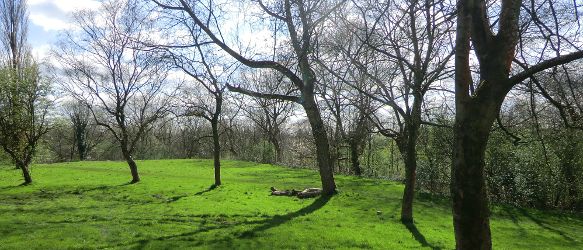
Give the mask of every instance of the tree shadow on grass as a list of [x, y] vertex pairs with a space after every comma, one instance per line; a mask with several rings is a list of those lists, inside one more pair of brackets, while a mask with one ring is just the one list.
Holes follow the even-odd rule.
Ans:
[[425, 237], [418, 229], [414, 223], [410, 222], [403, 222], [403, 223], [405, 226], [411, 233], [415, 239], [417, 241], [424, 247], [429, 247], [432, 249], [441, 249], [440, 247], [432, 246], [434, 245], [428, 243]]
[[271, 228], [276, 227], [298, 217], [307, 215], [312, 213], [318, 210], [328, 203], [332, 196], [321, 196], [315, 200], [312, 204], [297, 211], [293, 212], [283, 215], [276, 215], [269, 219], [265, 220], [263, 224], [252, 229], [244, 232], [240, 234], [239, 238], [250, 238], [254, 237], [257, 233], [265, 231]]
[[[166, 202], [169, 203], [176, 202], [183, 198], [188, 197], [187, 193], [182, 195], [179, 195], [168, 198]], [[217, 188], [217, 186], [213, 184], [206, 189], [198, 192], [193, 195], [195, 196], [199, 196], [211, 191]]]
[[518, 218], [515, 212], [511, 210], [513, 209], [507, 206], [504, 206], [503, 209], [507, 216], [509, 216], [511, 221], [513, 222], [518, 229], [520, 233], [520, 234], [525, 236], [527, 235], [527, 231], [524, 228], [519, 222]]
[[96, 248], [99, 249], [123, 248], [127, 248], [128, 246], [137, 245], [128, 249], [144, 249], [147, 244], [151, 242], [158, 241], [172, 240], [178, 238], [185, 237], [194, 236], [201, 233], [208, 232], [214, 230], [218, 230], [232, 226], [230, 225], [220, 225], [218, 226], [214, 226], [202, 227], [196, 230], [173, 235], [163, 236], [158, 237], [149, 239], [145, 239], [129, 242], [123, 242], [118, 244], [99, 247]]
[[518, 211], [524, 216], [528, 218], [535, 223], [540, 227], [549, 231], [557, 234], [561, 236], [565, 239], [571, 242], [574, 242], [575, 240], [564, 232], [558, 229], [552, 227], [542, 220], [532, 215], [522, 208], [517, 208]]
[[213, 184], [213, 185], [210, 186], [206, 189], [202, 191], [200, 191], [194, 194], [196, 196], [198, 196], [211, 191], [217, 188], [217, 186]]
[[7, 190], [16, 188], [24, 186], [23, 184], [16, 185], [12, 185], [8, 186], [0, 187], [0, 190]]
[[[212, 231], [225, 229], [242, 225], [248, 225], [260, 223], [262, 221], [248, 221], [241, 219], [242, 220], [230, 223], [219, 223], [211, 225], [203, 225], [195, 230], [175, 234], [156, 237], [126, 242], [121, 242], [117, 244], [108, 245], [97, 247], [97, 249], [109, 249], [113, 248], [134, 249], [145, 249], [149, 243], [160, 241], [189, 241], [193, 243], [189, 247], [210, 243], [215, 243], [221, 241], [225, 241], [231, 238], [227, 238], [219, 240], [210, 240], [205, 238], [195, 237], [200, 234]], [[180, 219], [181, 218], [169, 218], [161, 221], [166, 222], [195, 223], [191, 221]], [[136, 218], [130, 220], [132, 225], [141, 221], [149, 221], [152, 219]], [[213, 216], [209, 214], [200, 214], [202, 215], [190, 216], [196, 218], [213, 218]]]

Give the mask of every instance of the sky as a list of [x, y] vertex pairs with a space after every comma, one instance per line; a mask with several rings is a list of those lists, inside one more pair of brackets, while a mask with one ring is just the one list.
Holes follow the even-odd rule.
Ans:
[[96, 9], [99, 5], [99, 0], [28, 0], [29, 22], [29, 28], [28, 41], [33, 50], [33, 54], [41, 59], [46, 56], [50, 48], [50, 46], [56, 42], [58, 35], [61, 31], [71, 26], [71, 16], [73, 12], [83, 9]]

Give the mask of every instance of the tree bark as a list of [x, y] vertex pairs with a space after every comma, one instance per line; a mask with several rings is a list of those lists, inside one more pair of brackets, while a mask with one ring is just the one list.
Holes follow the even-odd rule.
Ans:
[[355, 139], [351, 139], [353, 140], [349, 140], [350, 150], [350, 155], [352, 170], [355, 176], [361, 176], [362, 174], [362, 169], [361, 169], [359, 156], [360, 156], [359, 144], [357, 140]]
[[453, 215], [457, 249], [491, 249], [491, 235], [489, 223], [489, 211], [484, 169], [485, 165], [485, 152], [490, 130], [498, 110], [495, 106], [491, 106], [480, 104], [475, 104], [478, 108], [463, 109], [457, 116], [459, 117], [454, 129], [455, 136], [454, 159], [452, 181]]
[[270, 141], [274, 147], [275, 152], [275, 156], [274, 163], [278, 163], [282, 160], [283, 156], [283, 154], [281, 146], [275, 135], [272, 135], [268, 138], [270, 138]]
[[218, 118], [214, 119], [213, 118], [211, 122], [212, 127], [213, 147], [213, 153], [214, 175], [215, 181], [214, 185], [216, 186], [220, 186], [221, 184], [221, 179], [220, 158], [220, 143], [219, 139], [218, 122]]
[[305, 99], [302, 105], [306, 113], [311, 126], [313, 136], [315, 140], [316, 148], [316, 157], [322, 184], [323, 195], [332, 195], [336, 193], [336, 186], [333, 175], [333, 172], [330, 155], [330, 151], [328, 138], [320, 112], [314, 99], [314, 95], [304, 95]]
[[407, 145], [404, 145], [402, 156], [404, 160], [405, 166], [405, 186], [402, 199], [401, 220], [404, 223], [413, 223], [413, 208], [414, 194], [416, 182], [416, 170], [417, 166], [416, 161], [416, 151], [415, 144], [408, 143]]
[[78, 152], [78, 156], [80, 161], [84, 161], [86, 159], [86, 155], [87, 147], [85, 135], [85, 129], [80, 127], [77, 127], [76, 129], [76, 133], [75, 133], [77, 145]]
[[122, 153], [125, 159], [128, 164], [131, 173], [132, 179], [130, 182], [131, 184], [136, 183], [140, 181], [141, 180], [139, 176], [137, 165], [133, 158], [128, 150], [124, 149], [122, 149]]
[[22, 170], [24, 181], [23, 185], [27, 185], [32, 183], [32, 178], [30, 172], [29, 166], [28, 164], [21, 161], [16, 161], [16, 167]]

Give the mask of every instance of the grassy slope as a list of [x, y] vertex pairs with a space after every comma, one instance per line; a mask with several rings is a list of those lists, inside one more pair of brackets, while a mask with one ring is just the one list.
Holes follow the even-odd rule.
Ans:
[[[394, 182], [340, 176], [336, 178], [341, 193], [330, 199], [315, 199], [299, 200], [294, 198], [269, 196], [269, 187], [298, 188], [318, 186], [318, 174], [308, 170], [295, 170], [244, 162], [224, 161], [223, 186], [212, 190], [207, 189], [212, 180], [212, 162], [205, 160], [138, 161], [143, 181], [134, 185], [124, 185], [130, 178], [128, 168], [121, 162], [86, 162], [34, 166], [33, 173], [36, 182], [33, 186], [20, 187], [19, 172], [5, 167], [0, 170], [0, 249], [129, 248], [161, 249], [208, 248], [266, 248], [270, 249], [295, 248], [319, 249], [326, 248], [367, 248], [400, 249], [428, 247], [450, 249], [454, 246], [450, 207], [447, 202], [418, 199], [415, 205], [416, 229], [399, 223], [400, 199], [403, 186]], [[496, 207], [492, 221], [494, 249], [583, 249], [583, 218], [521, 209]]]

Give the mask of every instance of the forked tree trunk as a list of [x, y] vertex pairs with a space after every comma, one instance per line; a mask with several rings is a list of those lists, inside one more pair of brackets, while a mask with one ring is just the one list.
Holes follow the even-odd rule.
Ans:
[[329, 143], [328, 138], [321, 115], [313, 95], [305, 96], [303, 107], [307, 115], [315, 142], [316, 148], [316, 157], [322, 184], [322, 195], [332, 195], [336, 193], [336, 187], [333, 175], [332, 163], [331, 163]]
[[214, 185], [216, 186], [220, 186], [221, 184], [221, 179], [220, 158], [220, 143], [219, 139], [218, 122], [218, 118], [211, 121], [212, 125], [213, 148], [213, 153], [214, 175], [215, 181]]

